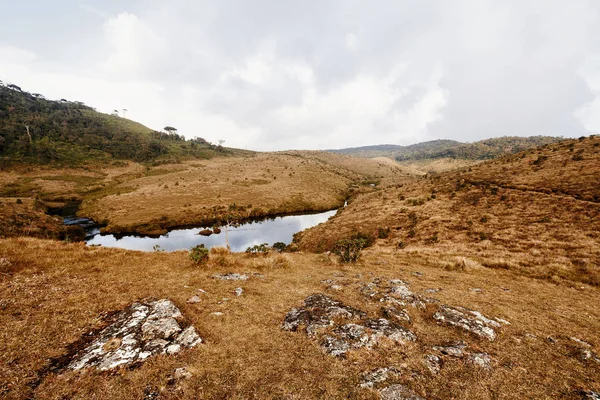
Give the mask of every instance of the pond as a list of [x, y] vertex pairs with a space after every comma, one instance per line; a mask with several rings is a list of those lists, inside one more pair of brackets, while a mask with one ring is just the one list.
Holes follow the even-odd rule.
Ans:
[[[332, 210], [326, 212], [311, 214], [285, 216], [272, 218], [261, 221], [248, 222], [236, 227], [222, 228], [221, 233], [208, 236], [199, 235], [200, 231], [207, 228], [202, 227], [187, 229], [173, 229], [166, 234], [158, 237], [151, 237], [135, 235], [116, 236], [111, 234], [100, 234], [96, 227], [90, 226], [87, 231], [86, 241], [88, 245], [101, 245], [107, 247], [114, 247], [132, 250], [151, 251], [158, 249], [166, 251], [189, 249], [199, 244], [203, 244], [208, 248], [218, 246], [225, 247], [227, 235], [230, 248], [235, 252], [243, 252], [249, 247], [264, 243], [271, 245], [276, 242], [291, 243], [294, 234], [317, 225], [328, 220], [338, 210]], [[87, 219], [65, 219], [65, 223], [75, 223], [83, 226]]]

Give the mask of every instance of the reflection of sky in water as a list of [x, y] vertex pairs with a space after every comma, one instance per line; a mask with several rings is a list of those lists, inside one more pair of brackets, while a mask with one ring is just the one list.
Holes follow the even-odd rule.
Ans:
[[[271, 245], [276, 242], [291, 243], [294, 234], [324, 222], [336, 213], [336, 209], [325, 213], [279, 217], [261, 222], [249, 223], [228, 229], [229, 243], [232, 251], [236, 252], [245, 251], [248, 247], [264, 243]], [[214, 234], [208, 237], [198, 235], [198, 232], [204, 228], [173, 230], [166, 234], [157, 238], [128, 236], [118, 239], [111, 235], [97, 235], [87, 241], [88, 245], [99, 244], [103, 246], [121, 248], [133, 250], [152, 251], [154, 245], [159, 245], [162, 250], [169, 251], [188, 249], [202, 243], [208, 248], [216, 246], [226, 246], [225, 229], [219, 234]]]

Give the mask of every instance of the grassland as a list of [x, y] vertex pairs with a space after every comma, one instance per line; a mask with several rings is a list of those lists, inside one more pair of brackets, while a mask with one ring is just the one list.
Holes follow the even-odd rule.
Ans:
[[[358, 264], [340, 265], [332, 256], [297, 253], [254, 258], [239, 254], [213, 254], [207, 267], [195, 267], [184, 253], [143, 253], [24, 238], [0, 240], [0, 254], [3, 259], [0, 291], [0, 396], [9, 399], [109, 398], [114, 399], [144, 398], [145, 394], [156, 391], [164, 399], [203, 398], [345, 398], [376, 399], [376, 391], [358, 387], [363, 372], [393, 364], [401, 371], [400, 381], [428, 399], [464, 398], [477, 399], [503, 398], [576, 399], [578, 390], [590, 390], [600, 385], [600, 366], [577, 359], [569, 338], [576, 337], [598, 347], [599, 289], [582, 284], [575, 286], [517, 276], [511, 270], [485, 268], [473, 262], [464, 269], [443, 269], [432, 257], [415, 257], [412, 253], [372, 248]], [[359, 288], [376, 277], [406, 280], [417, 293], [429, 288], [441, 289], [435, 296], [444, 304], [461, 305], [511, 321], [495, 342], [479, 339], [456, 329], [432, 324], [433, 304], [423, 314], [412, 310], [410, 327], [418, 336], [420, 341], [403, 346], [380, 345], [371, 351], [357, 350], [342, 360], [324, 354], [317, 343], [304, 335], [279, 329], [285, 313], [312, 293], [323, 292], [365, 311], [379, 313], [380, 304], [365, 301]], [[176, 356], [159, 356], [134, 369], [123, 369], [113, 374], [93, 371], [48, 373], [49, 360], [62, 355], [69, 345], [91, 329], [103, 325], [102, 315], [145, 297], [172, 298], [203, 336], [204, 345]], [[464, 340], [474, 349], [490, 353], [496, 360], [492, 371], [474, 369], [465, 359], [448, 359], [439, 375], [430, 374], [422, 361], [430, 346], [453, 340]], [[236, 297], [231, 293], [241, 283], [212, 280], [213, 273], [230, 272], [258, 272], [265, 276], [244, 282], [244, 296]], [[186, 367], [194, 377], [174, 385], [169, 378], [178, 367]], [[186, 300], [200, 289], [207, 291], [200, 304], [186, 304]], [[343, 290], [332, 291], [321, 281], [331, 279], [341, 285]], [[557, 339], [554, 345], [545, 338]]]
[[[175, 224], [219, 219], [223, 217], [333, 208], [349, 198], [349, 204], [328, 221], [296, 236], [297, 252], [253, 257], [215, 249], [204, 267], [191, 263], [187, 252], [147, 253], [22, 237], [0, 239], [0, 397], [10, 399], [110, 398], [115, 399], [147, 398], [154, 393], [165, 399], [222, 398], [377, 399], [377, 391], [359, 386], [364, 372], [393, 365], [400, 372], [392, 383], [402, 383], [426, 399], [584, 399], [584, 391], [600, 391], [600, 362], [582, 357], [580, 340], [588, 342], [590, 351], [600, 354], [600, 157], [600, 137], [567, 141], [499, 159], [425, 175], [387, 160], [359, 160], [352, 157], [314, 152], [290, 152], [215, 159], [154, 166], [128, 163], [98, 168], [64, 170], [32, 169], [0, 173], [4, 195], [41, 197], [58, 202], [73, 198], [84, 200], [82, 213], [108, 222], [109, 229], [160, 230]], [[323, 293], [379, 317], [382, 304], [364, 297], [360, 289], [377, 279], [404, 279], [416, 294], [432, 288], [439, 303], [429, 303], [423, 311], [408, 307], [411, 322], [406, 324], [418, 337], [418, 341], [399, 346], [387, 342], [350, 352], [346, 358], [331, 357], [309, 336], [279, 329], [286, 313], [310, 294]], [[171, 298], [197, 328], [205, 343], [176, 356], [157, 356], [135, 368], [125, 368], [109, 373], [87, 370], [80, 372], [52, 371], [52, 360], [67, 353], [71, 345], [92, 329], [104, 326], [108, 314], [146, 297]], [[509, 321], [493, 342], [436, 323], [432, 316], [443, 304], [465, 307]], [[475, 368], [466, 358], [445, 357], [440, 374], [432, 374], [423, 361], [433, 346], [463, 339], [473, 351], [486, 352], [494, 359], [491, 370]], [[361, 231], [377, 239], [355, 264], [342, 264], [329, 251], [335, 242]], [[214, 273], [262, 273], [242, 283], [215, 280]], [[188, 369], [193, 377], [174, 383], [171, 377], [180, 366]], [[185, 301], [205, 289], [200, 304]], [[232, 295], [237, 285], [245, 288], [242, 297]]]

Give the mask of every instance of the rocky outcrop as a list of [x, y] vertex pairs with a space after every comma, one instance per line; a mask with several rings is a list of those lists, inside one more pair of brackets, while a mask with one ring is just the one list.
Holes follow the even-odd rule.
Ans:
[[383, 389], [379, 391], [382, 400], [425, 400], [419, 396], [407, 387], [403, 385], [398, 384], [394, 384]]
[[318, 336], [320, 344], [327, 353], [334, 356], [344, 356], [349, 350], [365, 347], [370, 348], [382, 340], [389, 340], [396, 343], [403, 343], [415, 341], [417, 337], [413, 332], [385, 318], [369, 319], [365, 312], [345, 305], [340, 302], [322, 294], [314, 294], [304, 299], [304, 307], [296, 308], [289, 311], [285, 317], [281, 329], [292, 331], [296, 331], [303, 328], [309, 336]]
[[496, 329], [501, 327], [503, 323], [508, 325], [508, 321], [497, 319], [494, 320], [486, 317], [479, 312], [462, 307], [452, 307], [443, 305], [432, 317], [440, 323], [461, 328], [474, 334], [492, 341], [496, 338]]
[[213, 275], [213, 278], [220, 280], [240, 281], [244, 281], [249, 279], [249, 276], [245, 274], [233, 273], [228, 273], [226, 274], [221, 274]]
[[68, 365], [68, 369], [77, 370], [90, 367], [94, 367], [100, 370], [109, 370], [120, 366], [133, 364], [142, 362], [152, 356], [159, 354], [174, 354], [179, 352], [183, 349], [193, 347], [202, 342], [200, 337], [193, 326], [183, 327], [183, 317], [179, 309], [168, 299], [138, 302], [134, 303], [117, 314], [109, 325], [97, 333], [95, 339], [74, 356]]

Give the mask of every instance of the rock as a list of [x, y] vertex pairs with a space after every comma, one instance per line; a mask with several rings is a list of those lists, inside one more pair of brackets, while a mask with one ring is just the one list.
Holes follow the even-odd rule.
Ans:
[[185, 347], [193, 347], [202, 342], [201, 337], [197, 333], [193, 326], [189, 326], [180, 333], [174, 342]]
[[482, 293], [483, 291], [482, 289], [478, 288], [470, 288], [470, 291], [474, 293]]
[[362, 347], [371, 347], [384, 337], [397, 343], [403, 343], [416, 340], [416, 335], [409, 330], [386, 319], [366, 319], [366, 313], [357, 309], [347, 306], [342, 303], [322, 294], [314, 294], [304, 299], [304, 307], [294, 308], [287, 313], [282, 324], [281, 328], [290, 331], [297, 331], [303, 327], [309, 336], [321, 336], [320, 343], [327, 353], [336, 356], [342, 356], [349, 350]]
[[178, 323], [174, 318], [163, 318], [159, 319], [149, 319], [143, 323], [142, 328], [142, 336], [144, 340], [151, 340], [157, 338], [166, 340], [175, 334], [181, 331], [181, 328]]
[[416, 394], [404, 385], [396, 384], [380, 390], [380, 396], [382, 400], [425, 400]]
[[437, 356], [432, 354], [429, 354], [425, 356], [424, 362], [427, 367], [431, 373], [435, 375], [439, 373], [441, 369], [441, 365], [442, 361], [441, 361], [440, 357]]
[[[175, 354], [184, 348], [196, 346], [201, 340], [193, 326], [189, 326], [183, 333], [178, 321], [183, 319], [181, 312], [170, 300], [165, 299], [157, 301], [146, 301], [134, 303], [115, 315], [111, 323], [96, 334], [95, 338], [76, 354], [72, 358], [67, 368], [73, 370], [78, 370], [89, 367], [94, 367], [100, 370], [109, 370], [122, 365], [129, 365], [141, 362], [153, 355], [166, 353]], [[180, 341], [184, 333], [188, 336], [194, 336], [197, 340], [189, 341]]]
[[410, 324], [410, 317], [408, 313], [404, 310], [403, 309], [399, 309], [393, 306], [388, 306], [390, 307], [383, 307], [382, 310], [383, 315], [388, 318], [397, 322], [409, 322]]
[[491, 341], [495, 340], [496, 336], [496, 332], [494, 328], [498, 328], [502, 325], [496, 321], [483, 316], [481, 313], [461, 307], [442, 306], [433, 316], [434, 319], [443, 324], [459, 327], [472, 333], [485, 338]]
[[193, 304], [201, 302], [201, 298], [199, 296], [195, 295], [193, 296], [187, 300], [187, 303]]
[[585, 391], [581, 392], [582, 397], [580, 398], [583, 400], [600, 400], [600, 392], [588, 391]]
[[415, 308], [421, 309], [425, 309], [425, 303], [430, 302], [438, 302], [434, 299], [427, 299], [420, 296], [412, 292], [404, 283], [400, 285], [392, 286], [389, 290], [389, 294], [391, 297], [400, 301], [399, 304], [404, 305], [408, 304]]
[[398, 369], [391, 367], [386, 367], [384, 368], [379, 368], [364, 374], [363, 373], [363, 378], [359, 386], [363, 388], [372, 388], [377, 384], [386, 381], [389, 377], [390, 374], [398, 374]]
[[458, 358], [463, 357], [464, 351], [467, 347], [466, 343], [462, 341], [455, 341], [442, 346], [434, 346], [433, 349], [442, 353], [443, 354]]
[[221, 280], [244, 281], [249, 279], [248, 275], [243, 274], [235, 273], [228, 273], [226, 274], [221, 274], [213, 275], [213, 278]]
[[582, 340], [575, 337], [570, 337], [570, 340], [582, 346], [589, 348], [591, 347], [591, 344], [588, 343]]
[[234, 290], [234, 294], [238, 297], [242, 295], [244, 292], [243, 288], [239, 287]]
[[401, 326], [395, 324], [386, 319], [381, 318], [374, 320], [367, 320], [364, 325], [372, 330], [370, 337], [370, 341], [378, 341], [379, 338], [384, 337], [400, 343], [408, 342], [408, 341], [412, 342], [418, 340], [415, 334], [409, 330]]
[[224, 315], [223, 312], [214, 312], [212, 313], [211, 314], [211, 315], [216, 316], [220, 316]]
[[591, 361], [600, 364], [600, 358], [598, 355], [588, 348], [583, 348], [579, 349], [577, 354], [579, 359], [583, 361]]
[[181, 345], [179, 344], [172, 344], [166, 347], [166, 354], [170, 354], [168, 355], [179, 353], [177, 352], [181, 351]]
[[213, 231], [209, 229], [203, 229], [198, 232], [199, 235], [205, 236], [209, 236], [213, 234]]
[[475, 365], [479, 367], [484, 369], [491, 370], [491, 364], [492, 360], [489, 354], [482, 352], [484, 353], [473, 353], [468, 356], [468, 359]]
[[401, 286], [393, 286], [390, 290], [390, 294], [394, 297], [404, 299], [408, 299], [414, 296], [414, 293], [408, 289], [408, 287], [404, 285], [399, 285]]
[[413, 275], [418, 277], [422, 277], [424, 274], [420, 272], [416, 271], [418, 272], [413, 272]]
[[321, 341], [321, 345], [325, 350], [329, 354], [333, 356], [339, 357], [344, 355], [350, 349], [350, 345], [347, 341], [331, 336], [323, 336], [323, 340]]
[[291, 309], [286, 316], [282, 325], [282, 329], [291, 331], [295, 331], [303, 325], [309, 334], [313, 334], [319, 329], [333, 325], [333, 318], [342, 318], [353, 319], [362, 317], [366, 315], [364, 312], [345, 305], [322, 294], [314, 294], [307, 297], [304, 301], [304, 307]]
[[343, 287], [339, 285], [335, 284], [329, 287], [330, 290], [339, 291], [343, 290]]
[[429, 294], [433, 294], [438, 292], [441, 291], [441, 288], [427, 288], [429, 289], [425, 289], [425, 292]]

